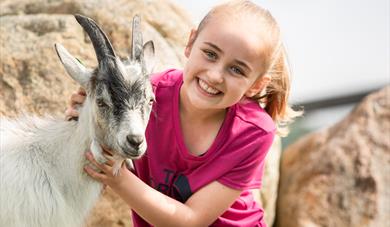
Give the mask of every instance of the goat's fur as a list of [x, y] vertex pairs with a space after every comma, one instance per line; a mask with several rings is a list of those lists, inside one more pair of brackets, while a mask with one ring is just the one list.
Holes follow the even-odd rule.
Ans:
[[[68, 121], [51, 118], [30, 117], [26, 116], [16, 119], [1, 119], [0, 128], [0, 226], [15, 227], [73, 227], [82, 226], [86, 217], [100, 195], [102, 185], [88, 176], [83, 170], [87, 162], [84, 153], [91, 148], [96, 160], [105, 161], [100, 148], [96, 149], [96, 143], [103, 143], [113, 150], [120, 166], [122, 161], [127, 158], [138, 158], [145, 151], [146, 147], [143, 137], [151, 107], [152, 93], [148, 77], [148, 71], [143, 58], [142, 39], [140, 41], [139, 17], [134, 17], [133, 24], [139, 24], [133, 31], [137, 36], [136, 44], [133, 36], [133, 48], [139, 48], [133, 54], [129, 63], [123, 63], [116, 57], [106, 36], [96, 24], [88, 18], [79, 15], [75, 16], [91, 38], [100, 66], [94, 70], [86, 69], [61, 46], [56, 44], [57, 52], [68, 73], [74, 79], [86, 88], [87, 96], [86, 101], [80, 109], [79, 121]], [[117, 93], [113, 94], [113, 83]], [[149, 46], [154, 54], [153, 45]], [[114, 95], [123, 95], [115, 98]]]

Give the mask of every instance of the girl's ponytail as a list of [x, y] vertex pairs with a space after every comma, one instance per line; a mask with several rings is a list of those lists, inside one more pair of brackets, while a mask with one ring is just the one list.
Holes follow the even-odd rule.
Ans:
[[275, 122], [277, 127], [277, 133], [281, 136], [286, 136], [289, 131], [287, 126], [298, 116], [302, 115], [302, 111], [294, 111], [288, 104], [288, 100], [290, 89], [290, 76], [291, 74], [285, 49], [283, 44], [279, 44], [279, 46], [275, 52], [268, 70], [269, 71], [265, 72], [271, 76], [271, 80], [269, 84], [263, 93], [257, 96], [253, 97], [258, 100], [266, 111], [272, 118]]

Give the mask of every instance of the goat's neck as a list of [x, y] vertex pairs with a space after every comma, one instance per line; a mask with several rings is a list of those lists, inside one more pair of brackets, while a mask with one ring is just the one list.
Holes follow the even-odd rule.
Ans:
[[95, 131], [94, 127], [95, 117], [93, 113], [93, 107], [91, 99], [87, 97], [83, 105], [83, 106], [80, 107], [79, 112], [79, 118], [77, 126], [77, 131], [79, 135], [80, 133], [81, 138], [85, 138], [89, 144], [95, 137]]
[[105, 159], [102, 155], [102, 151], [96, 136], [95, 126], [96, 122], [95, 115], [96, 112], [93, 107], [92, 101], [88, 96], [85, 101], [83, 106], [80, 109], [79, 121], [77, 127], [78, 136], [80, 136], [80, 138], [84, 138], [84, 141], [83, 141], [93, 154], [96, 160], [101, 161], [105, 161]]

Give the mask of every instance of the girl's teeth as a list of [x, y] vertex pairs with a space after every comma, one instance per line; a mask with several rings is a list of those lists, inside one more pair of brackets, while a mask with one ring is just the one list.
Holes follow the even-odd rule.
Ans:
[[202, 89], [206, 92], [212, 95], [215, 95], [219, 93], [219, 91], [207, 85], [203, 80], [199, 79], [199, 84]]

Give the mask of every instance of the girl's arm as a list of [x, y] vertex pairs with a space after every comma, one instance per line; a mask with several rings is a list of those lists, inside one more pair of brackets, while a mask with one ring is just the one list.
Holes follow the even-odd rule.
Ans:
[[102, 173], [98, 173], [88, 166], [84, 169], [91, 177], [109, 186], [139, 215], [148, 222], [155, 226], [207, 226], [212, 224], [240, 195], [241, 191], [232, 189], [225, 186], [216, 181], [209, 184], [199, 190], [190, 197], [185, 204], [182, 203], [163, 194], [146, 184], [131, 172], [124, 166], [120, 169], [119, 175], [115, 176], [112, 175], [112, 168], [113, 162], [110, 161], [105, 164], [101, 164], [97, 163], [88, 151], [87, 157]]

